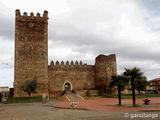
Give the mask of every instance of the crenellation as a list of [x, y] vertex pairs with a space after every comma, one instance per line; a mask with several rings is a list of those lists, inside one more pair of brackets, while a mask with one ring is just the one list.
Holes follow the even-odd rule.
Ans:
[[28, 16], [27, 12], [25, 12], [24, 11], [23, 16]]
[[66, 64], [67, 65], [69, 65], [69, 61], [67, 59]]
[[34, 17], [34, 13], [32, 11], [30, 14], [31, 17]]
[[80, 65], [83, 65], [83, 63], [84, 62], [80, 61]]
[[51, 63], [52, 67], [54, 64], [54, 62], [52, 60]]
[[41, 17], [39, 12], [38, 14], [37, 12], [36, 16], [39, 17]]
[[20, 10], [18, 9], [17, 8], [15, 14], [16, 12], [16, 17], [19, 16], [21, 16]]
[[48, 19], [48, 11], [45, 10], [43, 14], [43, 17]]
[[61, 60], [61, 63], [58, 61], [57, 60], [55, 65], [54, 66], [54, 61], [51, 61], [51, 63], [48, 67], [48, 70], [51, 71], [94, 71], [94, 66], [90, 65], [87, 65], [86, 63], [82, 65], [82, 60], [80, 65], [79, 63], [78, 65], [78, 63], [77, 59], [75, 62], [72, 60], [69, 65], [69, 61], [67, 60], [65, 65], [63, 60], [62, 62]]
[[56, 61], [56, 65], [59, 65], [59, 61]]
[[72, 60], [70, 64], [73, 65], [74, 65], [74, 62]]
[[51, 65], [55, 66], [58, 65], [71, 66], [87, 66], [87, 62], [86, 64], [85, 62], [84, 65], [82, 61], [78, 62], [76, 59], [75, 63], [72, 59], [69, 63], [68, 59], [65, 63], [63, 60], [60, 62], [57, 60], [54, 65], [54, 61], [51, 61], [50, 64]]
[[38, 11], [38, 14], [37, 12], [35, 16], [33, 12], [32, 12], [28, 15], [27, 11], [26, 13], [25, 11], [21, 16], [21, 13], [19, 9], [17, 9], [15, 13], [16, 15], [16, 17], [21, 17], [19, 19], [22, 17], [33, 18], [33, 17], [38, 19], [39, 18], [46, 18], [43, 20], [48, 20], [48, 11], [44, 11], [43, 16], [41, 16], [41, 15]]
[[75, 65], [78, 65], [78, 61], [76, 59]]
[[61, 65], [64, 65], [64, 61], [61, 61]]

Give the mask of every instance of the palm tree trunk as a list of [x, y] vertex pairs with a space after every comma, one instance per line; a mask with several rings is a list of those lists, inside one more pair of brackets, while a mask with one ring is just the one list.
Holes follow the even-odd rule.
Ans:
[[121, 105], [121, 91], [119, 85], [118, 87], [118, 95], [119, 105]]
[[29, 97], [32, 95], [30, 94], [32, 93], [28, 92]]
[[141, 91], [139, 90], [138, 92], [140, 96], [141, 92]]
[[133, 106], [134, 108], [136, 104], [135, 91], [135, 86], [133, 82], [133, 80], [131, 84], [132, 88], [132, 98], [133, 102]]

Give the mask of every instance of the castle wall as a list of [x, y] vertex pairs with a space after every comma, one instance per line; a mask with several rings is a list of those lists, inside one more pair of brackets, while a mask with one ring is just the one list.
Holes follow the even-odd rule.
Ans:
[[27, 96], [27, 94], [21, 90], [22, 84], [29, 80], [33, 80], [34, 77], [37, 77], [37, 93], [32, 95], [40, 96], [44, 91], [51, 96], [49, 97], [56, 97], [62, 94], [64, 90], [64, 86], [67, 82], [71, 85], [71, 89], [81, 94], [85, 95], [89, 94], [90, 95], [96, 95], [98, 89], [100, 94], [104, 93], [109, 92], [111, 93], [112, 89], [109, 88], [109, 83], [111, 79], [111, 76], [117, 72], [116, 67], [116, 56], [113, 54], [108, 56], [100, 55], [96, 57], [95, 65], [91, 65], [83, 64], [82, 61], [78, 62], [79, 61], [73, 62], [72, 60], [69, 64], [68, 60], [64, 65], [64, 62], [59, 63], [58, 61], [54, 64], [53, 60], [48, 67], [48, 12], [44, 11], [43, 17], [38, 12], [36, 16], [32, 13], [28, 16], [26, 12], [22, 15], [19, 10], [16, 10], [15, 29], [15, 50], [14, 73], [14, 97], [20, 97]]
[[95, 75], [96, 89], [98, 89], [100, 94], [107, 93], [112, 93], [113, 91], [113, 90], [109, 88], [109, 84], [111, 80], [111, 76], [114, 74], [117, 74], [116, 63], [116, 58], [115, 54], [112, 54], [108, 56], [104, 55], [100, 55], [96, 57], [95, 68]]
[[90, 65], [83, 65], [81, 61], [79, 65], [77, 61], [74, 65], [73, 60], [69, 66], [69, 62], [67, 62], [64, 66], [64, 62], [62, 62], [59, 66], [59, 64], [57, 61], [55, 66], [52, 61], [51, 63], [52, 64], [48, 66], [49, 85], [49, 91], [50, 97], [60, 96], [63, 92], [64, 88], [64, 83], [67, 82], [71, 83], [72, 87], [72, 88], [74, 91], [85, 90], [94, 89], [95, 87], [95, 77], [94, 66]]

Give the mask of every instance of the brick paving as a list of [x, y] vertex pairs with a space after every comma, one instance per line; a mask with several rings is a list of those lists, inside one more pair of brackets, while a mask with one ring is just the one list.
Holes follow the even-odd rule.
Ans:
[[94, 110], [107, 111], [135, 111], [152, 110], [160, 110], [160, 98], [156, 97], [158, 98], [154, 97], [156, 98], [148, 98], [151, 100], [151, 104], [149, 105], [145, 105], [144, 106], [143, 101], [145, 98], [137, 98], [136, 100], [136, 104], [139, 106], [135, 107], [132, 107], [132, 99], [122, 99], [122, 106], [118, 106], [117, 103], [118, 105], [118, 99], [116, 98], [100, 98], [88, 99], [84, 101], [78, 102], [78, 106], [76, 107], [75, 108], [70, 106], [70, 102], [61, 102], [56, 104], [55, 107], [64, 108], [82, 109]]

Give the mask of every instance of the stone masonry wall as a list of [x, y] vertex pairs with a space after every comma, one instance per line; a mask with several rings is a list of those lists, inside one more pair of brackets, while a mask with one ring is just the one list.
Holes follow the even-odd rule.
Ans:
[[75, 91], [81, 90], [85, 90], [94, 89], [95, 87], [95, 77], [94, 66], [90, 65], [83, 65], [83, 64], [81, 61], [78, 65], [78, 61], [75, 62], [75, 64], [72, 60], [70, 64], [69, 64], [68, 60], [64, 66], [64, 62], [62, 61], [60, 65], [58, 61], [57, 61], [55, 66], [52, 60], [51, 65], [48, 66], [49, 85], [49, 91], [50, 97], [54, 97], [59, 96], [63, 93], [64, 88], [64, 84], [67, 82], [69, 82], [71, 84], [71, 88]]
[[48, 12], [44, 10], [44, 13], [42, 17], [38, 12], [36, 16], [32, 13], [28, 16], [26, 12], [25, 11], [23, 15], [22, 16], [19, 10], [16, 10], [15, 29], [15, 63], [14, 70], [15, 74], [14, 79], [14, 97], [17, 97], [26, 96], [26, 93], [25, 93], [20, 89], [22, 84], [23, 83], [27, 80], [32, 80], [36, 75], [38, 84], [37, 89], [37, 94], [34, 95], [41, 95], [43, 91], [49, 92], [48, 91]]
[[117, 74], [116, 63], [116, 58], [115, 54], [112, 54], [108, 56], [104, 55], [100, 55], [96, 57], [95, 68], [95, 75], [96, 79], [95, 77], [96, 81], [95, 80], [96, 84], [96, 89], [98, 89], [100, 94], [108, 93], [112, 93], [113, 91], [113, 90], [109, 88], [109, 84], [111, 79], [111, 77], [113, 74]]

